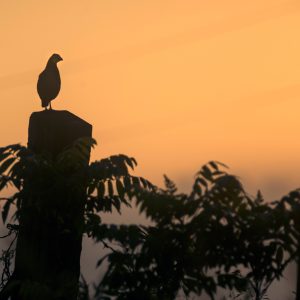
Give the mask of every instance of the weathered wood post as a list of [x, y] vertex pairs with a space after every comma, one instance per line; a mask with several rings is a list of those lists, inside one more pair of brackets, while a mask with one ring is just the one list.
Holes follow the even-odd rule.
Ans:
[[[63, 186], [56, 189], [51, 187], [46, 193], [46, 199], [38, 199], [41, 203], [40, 210], [25, 207], [20, 218], [20, 227], [16, 250], [14, 280], [24, 282], [28, 281], [32, 285], [36, 285], [38, 292], [37, 300], [57, 299], [64, 300], [77, 300], [78, 284], [80, 273], [80, 258], [82, 243], [82, 231], [84, 219], [85, 191], [83, 183], [80, 191], [74, 194], [70, 193], [71, 186]], [[35, 112], [31, 115], [29, 123], [28, 148], [36, 154], [47, 152], [55, 158], [65, 147], [70, 145], [79, 138], [92, 136], [92, 126], [83, 120], [68, 111], [45, 110], [40, 112]], [[12, 300], [23, 300], [22, 292], [18, 291], [12, 296]], [[85, 164], [88, 164], [89, 156]], [[52, 212], [58, 212], [58, 216]]]

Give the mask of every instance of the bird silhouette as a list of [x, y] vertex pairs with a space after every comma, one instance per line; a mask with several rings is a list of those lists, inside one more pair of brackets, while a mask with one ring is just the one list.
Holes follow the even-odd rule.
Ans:
[[56, 98], [60, 90], [61, 85], [61, 81], [59, 71], [57, 67], [58, 62], [63, 60], [60, 55], [56, 54], [53, 54], [49, 59], [46, 66], [44, 70], [39, 76], [37, 84], [37, 91], [41, 100], [42, 104], [42, 108], [43, 106], [47, 110], [48, 105], [50, 104], [50, 109], [52, 109], [51, 105], [51, 101]]

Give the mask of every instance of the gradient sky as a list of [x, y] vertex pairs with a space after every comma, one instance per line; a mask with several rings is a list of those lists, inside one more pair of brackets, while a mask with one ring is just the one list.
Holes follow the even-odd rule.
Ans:
[[[95, 137], [99, 144], [93, 155], [94, 159], [116, 153], [124, 153], [135, 156], [139, 163], [138, 172], [158, 184], [162, 183], [161, 175], [165, 173], [178, 182], [181, 188], [187, 189], [195, 172], [208, 160], [216, 159], [227, 163], [235, 174], [239, 174], [246, 183], [267, 191], [274, 186], [282, 192], [295, 187], [300, 178], [299, 172], [300, 162], [298, 158], [300, 147], [298, 132], [300, 121], [298, 117], [300, 86], [300, 5], [298, 1], [283, 0], [223, 1], [180, 0], [164, 1], [160, 0], [60, 1], [0, 1], [0, 22], [1, 50], [0, 87], [1, 114], [0, 127], [1, 144], [20, 142], [26, 143], [29, 113], [42, 109], [36, 90], [37, 75], [42, 71], [49, 56], [55, 51], [65, 59], [59, 66], [62, 78], [62, 91], [53, 104], [55, 109], [68, 109], [93, 124]], [[288, 178], [285, 183], [280, 183], [284, 178]]]
[[230, 166], [233, 173], [238, 174], [252, 193], [259, 187], [269, 197], [277, 197], [299, 186], [300, 178], [300, 141], [299, 137], [300, 119], [300, 2], [295, 0], [254, 0], [250, 1], [232, 0], [150, 0], [28, 1], [0, 1], [0, 35], [1, 39], [0, 88], [0, 100], [1, 108], [0, 129], [1, 145], [18, 142], [27, 143], [28, 120], [31, 112], [41, 110], [40, 101], [36, 92], [36, 83], [38, 75], [43, 69], [49, 56], [56, 51], [65, 59], [59, 64], [62, 80], [61, 93], [53, 103], [54, 109], [71, 111], [92, 124], [94, 136], [99, 145], [93, 153], [92, 160], [118, 153], [123, 153], [134, 156], [140, 162], [137, 172], [160, 186], [164, 172], [176, 181], [182, 190], [188, 190], [195, 172], [208, 160], [219, 160]]

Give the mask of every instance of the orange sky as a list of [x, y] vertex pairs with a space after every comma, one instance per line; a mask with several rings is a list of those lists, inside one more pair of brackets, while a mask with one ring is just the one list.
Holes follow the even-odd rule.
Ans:
[[59, 66], [62, 78], [62, 89], [60, 95], [53, 103], [55, 109], [67, 109], [93, 124], [95, 137], [99, 144], [93, 154], [93, 159], [117, 153], [125, 153], [136, 157], [139, 163], [138, 173], [158, 184], [162, 183], [162, 174], [166, 173], [177, 182], [182, 189], [187, 189], [195, 172], [208, 160], [219, 160], [229, 165], [234, 173], [241, 175], [244, 182], [250, 187], [261, 188], [271, 195], [278, 195], [299, 186], [300, 149], [298, 112], [300, 108], [300, 3], [295, 0], [254, 0], [250, 1], [230, 0], [175, 0], [45, 1], [22, 1], [0, 1], [0, 33], [1, 39], [0, 90], [1, 112], [0, 127], [1, 145], [18, 142], [26, 143], [28, 119], [30, 113], [41, 109], [36, 89], [37, 76], [42, 71], [49, 56], [55, 51], [65, 59]]
[[[181, 189], [188, 190], [195, 172], [209, 160], [219, 160], [230, 166], [232, 171], [239, 175], [253, 193], [259, 187], [270, 197], [277, 197], [300, 185], [300, 141], [299, 137], [300, 117], [300, 4], [298, 0], [135, 0], [91, 0], [87, 1], [71, 0], [31, 1], [8, 0], [0, 2], [0, 103], [1, 107], [0, 130], [0, 145], [19, 142], [26, 143], [28, 120], [31, 112], [41, 110], [40, 101], [36, 92], [36, 81], [48, 58], [54, 52], [59, 53], [65, 60], [59, 64], [62, 80], [62, 91], [53, 104], [54, 109], [71, 111], [93, 124], [95, 137], [100, 144], [93, 153], [93, 159], [104, 157], [116, 153], [124, 153], [136, 157], [139, 163], [138, 173], [158, 184], [162, 184], [162, 174], [166, 173], [179, 184]], [[96, 251], [93, 246], [85, 246], [82, 261], [85, 270], [94, 270]], [[292, 291], [294, 281], [282, 279], [284, 286], [274, 291], [276, 300], [291, 285], [288, 290]]]

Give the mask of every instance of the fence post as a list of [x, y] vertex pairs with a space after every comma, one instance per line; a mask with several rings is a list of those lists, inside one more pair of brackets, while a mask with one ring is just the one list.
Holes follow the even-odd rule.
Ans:
[[[53, 299], [52, 296], [48, 296], [47, 288], [54, 289], [56, 294], [55, 299], [64, 300], [77, 300], [78, 290], [78, 284], [80, 273], [80, 257], [82, 245], [82, 230], [85, 199], [85, 190], [83, 189], [71, 200], [72, 204], [68, 207], [64, 207], [65, 198], [68, 193], [68, 187], [62, 187], [59, 194], [54, 192], [50, 189], [47, 198], [52, 199], [54, 204], [58, 203], [58, 210], [62, 209], [62, 213], [63, 219], [61, 224], [57, 224], [57, 220], [47, 215], [46, 209], [40, 213], [28, 209], [23, 212], [20, 219], [20, 228], [16, 247], [15, 268], [13, 276], [15, 280], [40, 284], [42, 289], [45, 285], [45, 294], [43, 299]], [[55, 158], [65, 147], [70, 145], [79, 138], [92, 136], [92, 126], [75, 115], [67, 111], [45, 110], [46, 111], [32, 113], [29, 123], [28, 142], [28, 148], [37, 154], [47, 152]], [[24, 300], [18, 291], [15, 295], [12, 295], [12, 300]], [[89, 164], [89, 156], [86, 163]]]

